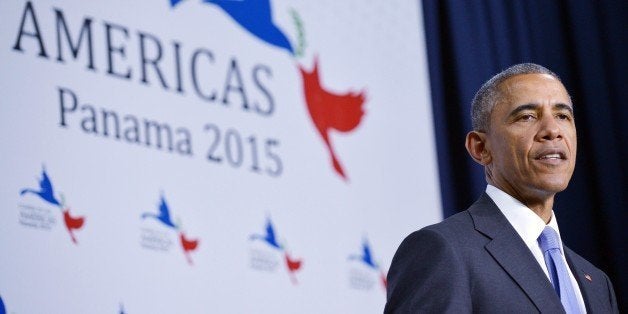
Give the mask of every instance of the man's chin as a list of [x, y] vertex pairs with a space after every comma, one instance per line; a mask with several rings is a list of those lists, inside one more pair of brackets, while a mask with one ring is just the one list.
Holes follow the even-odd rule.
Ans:
[[555, 194], [564, 191], [567, 187], [569, 182], [569, 178], [552, 178], [550, 179], [539, 180], [539, 182], [536, 182], [536, 189], [547, 194]]

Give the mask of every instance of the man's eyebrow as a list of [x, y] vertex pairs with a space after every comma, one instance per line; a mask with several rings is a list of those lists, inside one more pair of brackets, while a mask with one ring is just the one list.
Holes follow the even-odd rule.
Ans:
[[554, 109], [562, 110], [566, 110], [570, 112], [571, 115], [573, 115], [573, 110], [572, 106], [563, 103], [559, 103], [554, 105]]
[[523, 111], [530, 110], [535, 110], [540, 106], [537, 104], [530, 103], [528, 104], [521, 105], [515, 108], [509, 115], [510, 117], [515, 116], [519, 113]]
[[[509, 115], [510, 117], [515, 116], [519, 113], [523, 111], [530, 110], [536, 110], [539, 106], [538, 104], [530, 103], [528, 104], [524, 104], [519, 106], [512, 111]], [[572, 116], [573, 114], [573, 108], [569, 105], [563, 103], [559, 103], [554, 105], [553, 104], [553, 109], [556, 110], [565, 110], [569, 111]]]

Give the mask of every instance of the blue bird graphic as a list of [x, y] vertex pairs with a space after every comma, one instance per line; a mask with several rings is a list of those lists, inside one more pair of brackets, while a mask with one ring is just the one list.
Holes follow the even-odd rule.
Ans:
[[31, 193], [37, 195], [47, 202], [57, 206], [61, 207], [60, 203], [54, 196], [54, 192], [52, 184], [44, 168], [42, 170], [42, 177], [39, 183], [40, 190], [30, 189], [23, 189], [20, 193], [21, 196], [27, 193]]
[[260, 240], [264, 241], [271, 246], [277, 249], [282, 250], [282, 246], [278, 243], [276, 237], [272, 223], [270, 219], [267, 219], [266, 228], [266, 235], [254, 234], [250, 236], [250, 240]]
[[4, 304], [2, 300], [2, 298], [0, 295], [0, 314], [4, 314], [6, 313], [6, 309]]
[[161, 201], [159, 207], [159, 214], [149, 213], [151, 212], [143, 213], [141, 217], [143, 219], [149, 218], [153, 218], [159, 221], [165, 225], [174, 229], [178, 229], [176, 225], [172, 220], [170, 215], [169, 208], [163, 195], [161, 197]]
[[170, 4], [172, 8], [173, 7], [175, 6], [182, 1], [184, 0], [170, 0]]
[[362, 248], [362, 255], [351, 255], [349, 256], [349, 260], [357, 260], [362, 262], [371, 268], [375, 270], [379, 270], [379, 266], [373, 259], [373, 257], [368, 242], [365, 238], [363, 241]]
[[[272, 19], [272, 13], [270, 0], [203, 0], [204, 3], [216, 5], [226, 12], [238, 24], [254, 36], [263, 41], [271, 45], [287, 50], [291, 55], [295, 54], [293, 47], [284, 33], [274, 23]], [[177, 5], [184, 0], [170, 0], [171, 8]]]

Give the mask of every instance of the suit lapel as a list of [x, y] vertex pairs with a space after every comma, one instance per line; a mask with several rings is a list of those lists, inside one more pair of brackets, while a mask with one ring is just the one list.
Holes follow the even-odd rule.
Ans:
[[507, 272], [541, 312], [564, 313], [564, 309], [549, 280], [526, 245], [488, 195], [484, 194], [468, 209], [475, 225], [475, 229], [491, 239], [485, 247], [498, 264]]

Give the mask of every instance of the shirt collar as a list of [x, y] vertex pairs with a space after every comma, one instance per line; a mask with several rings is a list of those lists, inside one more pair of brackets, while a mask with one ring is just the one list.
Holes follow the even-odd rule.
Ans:
[[[555, 230], [560, 238], [560, 234], [556, 218], [553, 211], [550, 221], [547, 225], [539, 216], [521, 202], [505, 192], [494, 186], [487, 184], [486, 192], [504, 215], [515, 230], [524, 241], [528, 247], [538, 246], [537, 240], [545, 227], [549, 226]], [[561, 252], [562, 250], [562, 240], [561, 242]]]

